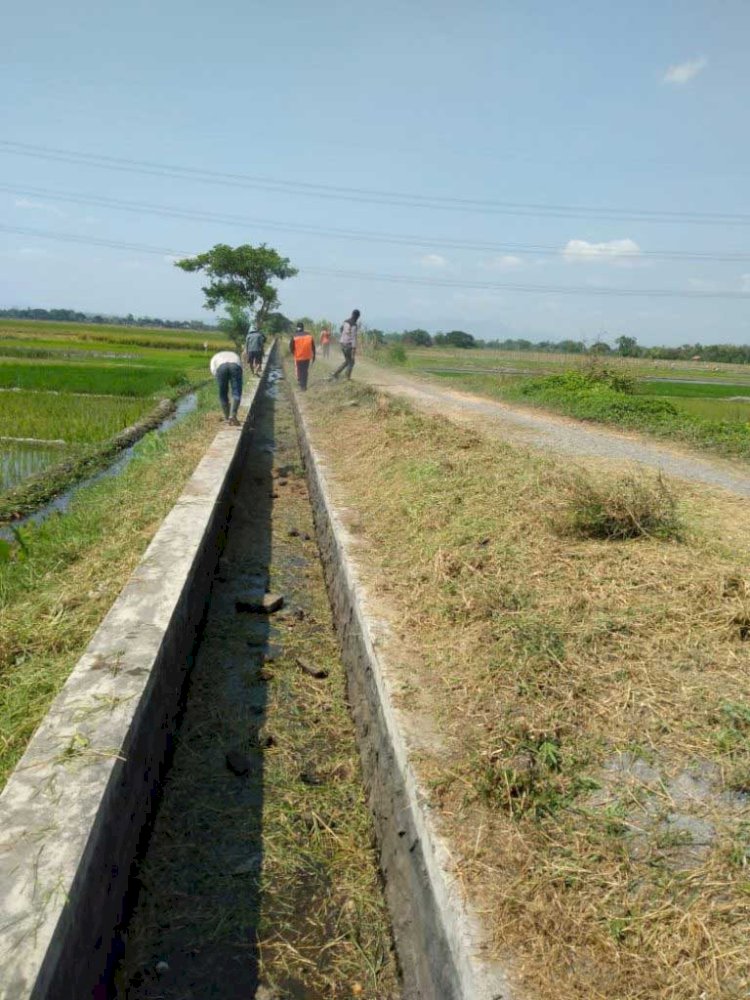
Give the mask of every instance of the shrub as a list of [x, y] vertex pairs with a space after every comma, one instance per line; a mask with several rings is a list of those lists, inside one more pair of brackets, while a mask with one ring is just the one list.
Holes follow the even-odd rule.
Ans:
[[620, 541], [643, 537], [665, 539], [680, 539], [683, 532], [676, 499], [660, 474], [652, 482], [643, 477], [629, 475], [603, 485], [596, 484], [582, 474], [566, 483], [567, 497], [563, 507], [562, 528], [580, 537]]
[[407, 354], [405, 348], [400, 344], [392, 344], [388, 351], [388, 361], [392, 364], [402, 365], [406, 363], [407, 359]]

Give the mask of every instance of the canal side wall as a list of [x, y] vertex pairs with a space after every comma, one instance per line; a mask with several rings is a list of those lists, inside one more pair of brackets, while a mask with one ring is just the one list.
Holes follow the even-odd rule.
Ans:
[[312, 504], [317, 536], [342, 657], [347, 674], [349, 699], [356, 726], [366, 786], [380, 851], [380, 861], [404, 983], [404, 1000], [511, 1000], [511, 990], [501, 967], [487, 959], [485, 938], [479, 923], [459, 891], [449, 849], [435, 827], [424, 790], [410, 760], [410, 720], [397, 706], [398, 684], [381, 649], [389, 626], [375, 615], [356, 567], [355, 543], [332, 499], [330, 473], [309, 438], [304, 415], [304, 402], [292, 391], [292, 401]]
[[246, 377], [244, 404], [250, 408], [242, 429], [221, 428], [54, 702], [0, 796], [0, 1000], [99, 1000], [107, 995], [103, 985], [117, 958], [111, 950], [123, 917], [130, 873], [155, 805], [164, 764], [168, 760], [183, 689], [224, 539], [239, 469], [247, 453], [255, 413], [273, 356], [272, 348], [260, 379]]

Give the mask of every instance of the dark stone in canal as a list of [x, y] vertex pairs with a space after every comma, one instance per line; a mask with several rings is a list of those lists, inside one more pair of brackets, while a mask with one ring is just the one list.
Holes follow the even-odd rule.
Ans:
[[304, 659], [297, 658], [296, 663], [298, 667], [310, 676], [316, 679], [324, 679], [328, 677], [328, 669], [317, 667], [308, 663]]
[[226, 765], [230, 771], [236, 775], [241, 776], [249, 772], [251, 764], [250, 760], [243, 752], [236, 750], [231, 750], [227, 752], [225, 757]]
[[283, 595], [273, 594], [250, 593], [236, 599], [236, 611], [271, 614], [283, 607], [284, 601]]

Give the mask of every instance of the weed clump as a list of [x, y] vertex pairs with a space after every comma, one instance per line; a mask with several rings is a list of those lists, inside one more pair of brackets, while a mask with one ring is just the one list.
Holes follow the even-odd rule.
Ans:
[[567, 483], [567, 495], [558, 527], [576, 537], [620, 541], [646, 537], [664, 540], [680, 540], [684, 533], [676, 498], [660, 474], [652, 481], [632, 474], [604, 484], [597, 484], [581, 473]]

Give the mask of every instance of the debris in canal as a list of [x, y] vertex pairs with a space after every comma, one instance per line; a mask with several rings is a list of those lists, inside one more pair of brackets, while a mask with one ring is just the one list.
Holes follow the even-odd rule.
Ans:
[[254, 593], [237, 598], [235, 603], [237, 611], [242, 612], [260, 613], [271, 614], [281, 609], [284, 604], [284, 599], [283, 595], [270, 593], [262, 594]]
[[226, 764], [230, 771], [236, 775], [242, 776], [248, 773], [251, 765], [248, 757], [242, 752], [235, 750], [231, 750], [227, 752], [225, 759]]
[[328, 671], [324, 668], [320, 668], [309, 664], [304, 660], [300, 658], [296, 658], [295, 662], [301, 670], [310, 676], [316, 679], [324, 679], [328, 677]]

